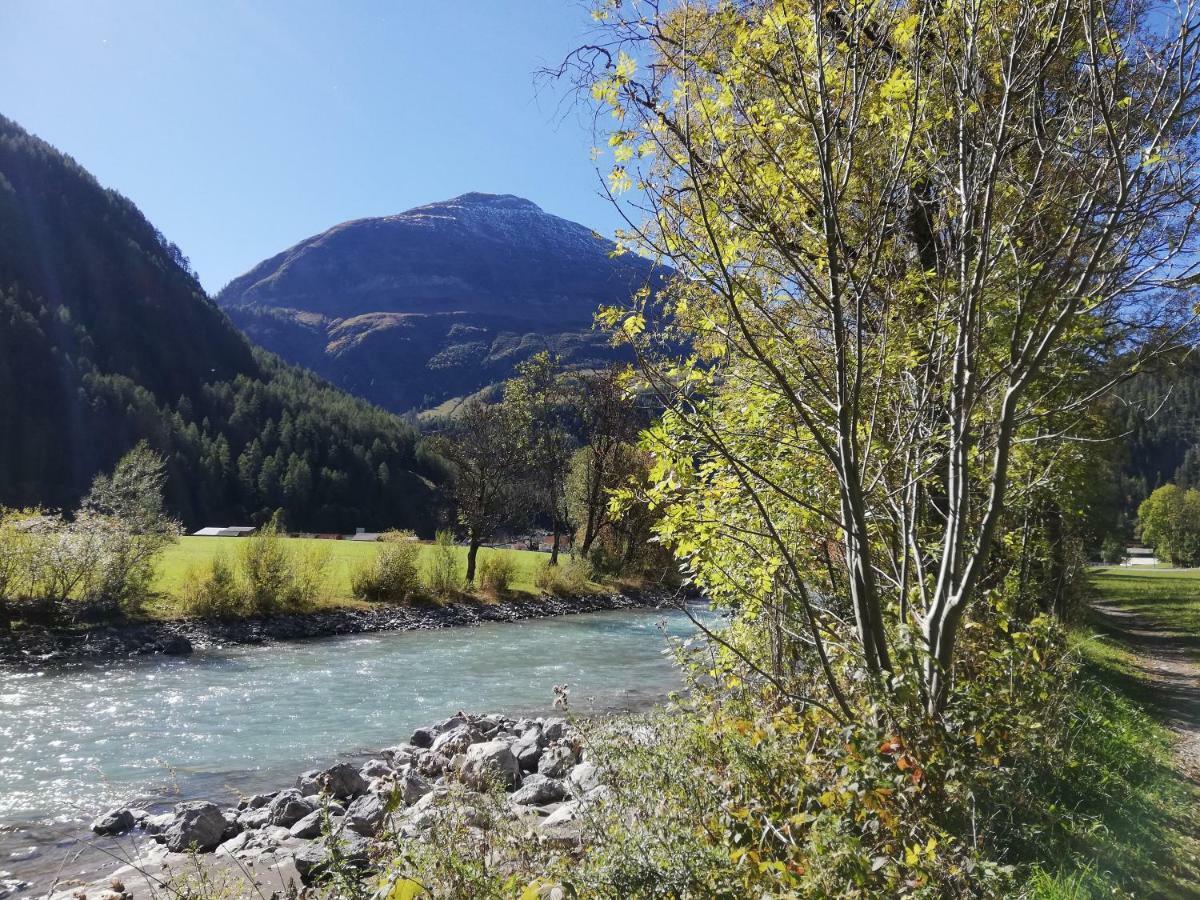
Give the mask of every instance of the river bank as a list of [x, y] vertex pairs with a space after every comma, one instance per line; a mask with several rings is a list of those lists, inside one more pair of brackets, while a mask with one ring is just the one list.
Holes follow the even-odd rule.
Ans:
[[207, 882], [216, 896], [266, 896], [319, 883], [336, 872], [340, 877], [364, 875], [405, 841], [426, 839], [440, 827], [487, 827], [498, 818], [520, 824], [533, 841], [565, 849], [579, 845], [582, 818], [608, 796], [601, 770], [589, 756], [582, 734], [564, 717], [516, 718], [501, 714], [459, 714], [415, 730], [406, 742], [385, 749], [362, 765], [341, 763], [300, 773], [289, 787], [243, 797], [225, 808], [206, 799], [184, 802], [157, 816], [144, 809], [119, 807], [102, 814], [91, 826], [96, 834], [108, 838], [126, 837], [116, 857], [126, 860], [93, 882], [74, 880], [53, 884], [47, 893], [54, 900], [70, 900], [82, 893], [108, 900], [137, 900], [159, 896], [167, 883], [182, 879]]
[[198, 650], [224, 646], [250, 645], [377, 632], [427, 630], [595, 612], [677, 605], [678, 593], [663, 591], [626, 591], [598, 593], [577, 598], [521, 597], [490, 603], [461, 601], [444, 604], [401, 605], [381, 604], [368, 608], [341, 608], [239, 619], [111, 622], [72, 629], [58, 629], [36, 626], [0, 633], [0, 665], [93, 661], [143, 655], [186, 656]]
[[[16, 896], [42, 896], [55, 878], [92, 881], [113, 868], [109, 853], [130, 856], [129, 838], [98, 838], [86, 831], [93, 818], [116, 805], [133, 805], [159, 815], [180, 802], [202, 799], [229, 806], [239, 797], [277, 790], [301, 771], [345, 760], [360, 766], [425, 723], [442, 721], [463, 709], [498, 709], [517, 719], [554, 716], [554, 686], [569, 683], [571, 709], [576, 715], [603, 717], [651, 708], [683, 685], [667, 647], [696, 633], [690, 617], [680, 610], [638, 607], [579, 615], [544, 616], [511, 623], [483, 621], [473, 628], [395, 631], [200, 649], [188, 657], [149, 655], [10, 669], [6, 676], [6, 701], [0, 705], [0, 745], [7, 746], [7, 762], [0, 770], [0, 898], [6, 879], [30, 884]], [[695, 615], [712, 616], [699, 606]]]

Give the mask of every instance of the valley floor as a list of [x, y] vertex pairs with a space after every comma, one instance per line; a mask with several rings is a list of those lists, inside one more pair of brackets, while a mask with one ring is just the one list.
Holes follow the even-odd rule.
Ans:
[[[184, 536], [165, 550], [157, 561], [154, 588], [160, 598], [149, 611], [157, 617], [169, 619], [179, 616], [177, 598], [190, 572], [205, 570], [217, 556], [233, 561], [245, 543], [245, 538]], [[362, 606], [352, 598], [351, 583], [353, 571], [376, 558], [382, 545], [378, 543], [304, 538], [283, 538], [284, 546], [303, 554], [315, 553], [325, 557], [325, 585], [323, 605], [333, 607]], [[480, 561], [494, 555], [506, 557], [514, 566], [514, 578], [510, 590], [514, 595], [535, 596], [541, 593], [535, 583], [537, 572], [550, 559], [547, 553], [524, 550], [481, 548]], [[424, 542], [419, 545], [421, 566], [428, 567], [434, 546]], [[454, 547], [461, 570], [465, 571], [466, 547]]]

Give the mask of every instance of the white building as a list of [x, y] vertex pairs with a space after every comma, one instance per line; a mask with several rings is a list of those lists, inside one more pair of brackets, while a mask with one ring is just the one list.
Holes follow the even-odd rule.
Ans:
[[1132, 566], [1156, 565], [1157, 561], [1152, 549], [1141, 547], [1127, 547], [1125, 553], [1125, 558], [1121, 565]]
[[201, 528], [191, 536], [217, 537], [245, 537], [253, 534], [257, 530], [255, 527], [247, 526], [213, 527]]

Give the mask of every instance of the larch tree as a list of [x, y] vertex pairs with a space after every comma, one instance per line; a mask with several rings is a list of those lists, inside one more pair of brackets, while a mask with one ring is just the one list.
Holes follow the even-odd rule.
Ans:
[[1106, 0], [908, 2], [866, 3], [849, 0], [616, 0], [599, 5], [597, 35], [563, 64], [610, 116], [608, 186], [630, 222], [626, 245], [664, 260], [679, 274], [662, 297], [667, 329], [646, 308], [610, 312], [607, 320], [639, 348], [643, 373], [667, 411], [648, 441], [657, 456], [655, 500], [665, 513], [659, 530], [710, 596], [762, 616], [787, 639], [773, 642], [824, 675], [831, 707], [848, 717], [847, 683], [916, 684], [929, 715], [945, 710], [964, 613], [981, 599], [1013, 496], [1026, 488], [1013, 463], [1024, 446], [1053, 447], [1082, 436], [1091, 404], [1151, 356], [1177, 344], [1191, 319], [1189, 292], [1196, 271], [1198, 38], [1195, 6]]
[[516, 376], [506, 384], [503, 403], [518, 435], [520, 459], [525, 468], [525, 480], [531, 488], [537, 510], [549, 517], [553, 536], [550, 566], [558, 564], [561, 537], [568, 520], [566, 483], [576, 441], [569, 426], [574, 412], [568, 390], [568, 379], [557, 358], [546, 352], [542, 352], [519, 364]]
[[629, 469], [625, 459], [630, 444], [636, 439], [642, 421], [630, 396], [625, 373], [615, 367], [578, 375], [574, 380], [574, 390], [583, 444], [571, 460], [568, 488], [568, 505], [571, 515], [581, 530], [579, 553], [586, 557], [598, 535], [611, 523], [610, 502], [612, 491], [622, 486]]
[[449, 462], [453, 470], [452, 483], [458, 522], [466, 532], [468, 543], [466, 581], [474, 582], [479, 548], [502, 526], [519, 518], [523, 495], [520, 467], [520, 436], [507, 407], [502, 404], [490, 405], [472, 399], [467, 403], [446, 432], [434, 439], [431, 446]]

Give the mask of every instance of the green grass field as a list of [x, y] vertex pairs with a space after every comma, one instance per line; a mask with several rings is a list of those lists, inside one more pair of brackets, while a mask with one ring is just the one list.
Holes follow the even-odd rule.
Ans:
[[1135, 567], [1108, 567], [1094, 571], [1092, 584], [1102, 598], [1142, 617], [1165, 629], [1200, 636], [1200, 569], [1143, 568]]
[[1141, 627], [1152, 626], [1159, 636], [1141, 645], [1120, 631], [1121, 623], [1097, 611], [1073, 630], [1071, 644], [1084, 661], [1084, 696], [1091, 698], [1092, 719], [1085, 740], [1113, 783], [1109, 790], [1112, 801], [1099, 811], [1092, 834], [1080, 835], [1079, 854], [1061, 862], [1061, 870], [1039, 882], [1031, 896], [1051, 900], [1121, 896], [1146, 897], [1200, 897], [1200, 792], [1192, 778], [1186, 745], [1165, 723], [1198, 714], [1193, 699], [1157, 682], [1152, 655], [1178, 653], [1183, 660], [1197, 658], [1192, 648], [1200, 634], [1200, 570], [1108, 567], [1092, 571], [1091, 587], [1099, 601], [1137, 614]]
[[[245, 538], [195, 537], [188, 536], [166, 549], [158, 561], [154, 590], [161, 598], [154, 611], [168, 616], [172, 610], [172, 599], [183, 584], [190, 570], [206, 568], [217, 555], [224, 554], [233, 562]], [[286, 538], [288, 545], [302, 550], [329, 554], [326, 572], [328, 605], [356, 605], [350, 591], [351, 574], [360, 566], [364, 565], [377, 554], [381, 545], [376, 543], [293, 538]], [[548, 554], [531, 551], [482, 548], [479, 552], [479, 563], [492, 554], [502, 554], [516, 560], [516, 577], [511, 587], [513, 593], [531, 595], [539, 593], [535, 580], [537, 571], [549, 558]], [[424, 543], [420, 546], [423, 566], [427, 564], [434, 545]], [[464, 574], [467, 548], [455, 547]]]

